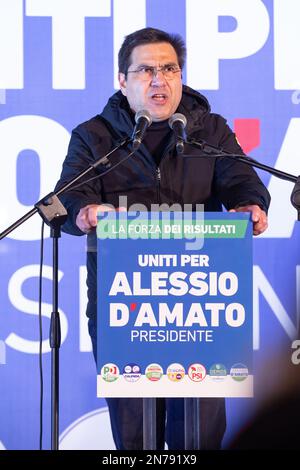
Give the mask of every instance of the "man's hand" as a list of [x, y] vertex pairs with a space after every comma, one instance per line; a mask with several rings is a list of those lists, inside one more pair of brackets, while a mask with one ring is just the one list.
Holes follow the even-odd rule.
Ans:
[[109, 206], [93, 204], [89, 204], [80, 210], [76, 218], [76, 224], [81, 231], [85, 233], [90, 233], [97, 225], [97, 212], [115, 211], [113, 210], [120, 211], [125, 211], [125, 208], [121, 207], [114, 209]]
[[266, 213], [257, 205], [246, 205], [248, 206], [237, 207], [239, 208], [229, 210], [229, 212], [251, 212], [252, 216], [253, 228], [253, 233], [254, 235], [258, 235], [262, 233], [266, 230], [268, 226], [268, 222]]

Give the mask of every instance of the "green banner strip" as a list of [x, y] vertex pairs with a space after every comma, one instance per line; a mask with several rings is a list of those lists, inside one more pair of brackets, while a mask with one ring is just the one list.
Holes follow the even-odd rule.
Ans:
[[186, 220], [141, 220], [137, 219], [111, 220], [103, 219], [98, 221], [97, 232], [98, 239], [184, 239], [207, 238], [244, 238], [247, 228], [248, 220], [202, 220], [198, 221]]

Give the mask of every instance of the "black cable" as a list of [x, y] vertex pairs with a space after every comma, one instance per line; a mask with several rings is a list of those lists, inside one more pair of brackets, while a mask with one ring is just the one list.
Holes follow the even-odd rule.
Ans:
[[216, 157], [231, 158], [253, 167], [266, 171], [271, 174], [283, 180], [289, 181], [295, 183], [297, 182], [297, 177], [293, 175], [276, 169], [261, 163], [249, 156], [241, 154], [233, 154], [222, 149], [212, 145], [202, 140], [198, 141], [194, 139], [188, 139], [186, 143], [201, 149], [204, 153], [204, 155], [199, 155], [199, 157]]
[[42, 442], [43, 438], [43, 375], [42, 352], [42, 311], [41, 313], [42, 307], [42, 272], [43, 268], [44, 248], [44, 228], [45, 224], [42, 220], [41, 233], [40, 256], [39, 284], [39, 305], [38, 309], [39, 325], [39, 361], [40, 383], [40, 427], [39, 446], [39, 450], [42, 450], [43, 444]]
[[[259, 162], [251, 157], [241, 154], [232, 154], [216, 147], [210, 146], [214, 150], [218, 150], [224, 153], [208, 153], [200, 156], [209, 158], [214, 157], [220, 157], [231, 158], [262, 170], [268, 171], [275, 176], [279, 177], [281, 179], [294, 182], [298, 179], [295, 176], [272, 168]], [[76, 189], [84, 185], [105, 175], [117, 167], [124, 162], [133, 155], [136, 151], [133, 151], [120, 161], [114, 165], [110, 167], [105, 171], [74, 186], [72, 186], [65, 191], [66, 192]], [[187, 144], [199, 146], [204, 152], [203, 148], [203, 144], [199, 143], [194, 140], [187, 140]], [[182, 157], [186, 158], [185, 156]]]
[[105, 175], [116, 168], [117, 167], [124, 162], [129, 158], [136, 152], [134, 151], [132, 152], [131, 152], [124, 158], [120, 161], [114, 165], [110, 167], [105, 171], [101, 173], [78, 184], [79, 185], [72, 186], [65, 191], [65, 193], [75, 189], [77, 189], [83, 185], [84, 185]]

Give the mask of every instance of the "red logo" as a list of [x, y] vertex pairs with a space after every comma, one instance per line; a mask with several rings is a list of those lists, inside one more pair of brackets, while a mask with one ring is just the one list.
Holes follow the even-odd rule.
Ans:
[[195, 382], [200, 382], [205, 378], [206, 374], [206, 370], [204, 366], [203, 365], [198, 363], [191, 364], [188, 370], [188, 375], [191, 380]]

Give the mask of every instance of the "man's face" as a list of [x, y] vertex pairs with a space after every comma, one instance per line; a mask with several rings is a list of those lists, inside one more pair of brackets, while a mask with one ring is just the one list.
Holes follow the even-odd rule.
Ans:
[[154, 44], [141, 45], [134, 48], [131, 55], [131, 63], [128, 69], [127, 77], [122, 73], [119, 74], [119, 80], [121, 91], [126, 97], [133, 112], [137, 112], [145, 109], [151, 114], [153, 121], [162, 121], [168, 119], [176, 110], [182, 97], [182, 87], [181, 72], [174, 73], [171, 79], [166, 79], [161, 70], [156, 75], [146, 80], [140, 78], [140, 73], [129, 73], [132, 71], [140, 69], [142, 66], [159, 67], [166, 65], [172, 65], [179, 67], [177, 55], [173, 47], [168, 43], [156, 43]]

